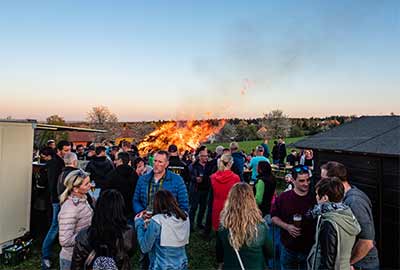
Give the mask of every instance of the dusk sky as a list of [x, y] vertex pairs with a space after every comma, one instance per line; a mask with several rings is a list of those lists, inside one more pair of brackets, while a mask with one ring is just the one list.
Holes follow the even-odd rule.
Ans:
[[0, 119], [9, 116], [20, 119], [28, 118], [42, 120], [56, 113], [69, 121], [84, 120], [91, 107], [105, 105], [123, 121], [220, 117], [260, 117], [272, 110], [279, 109], [291, 117], [303, 117], [337, 115], [363, 115], [400, 114], [400, 1], [199, 1], [53, 1], [1, 1], [0, 9]]

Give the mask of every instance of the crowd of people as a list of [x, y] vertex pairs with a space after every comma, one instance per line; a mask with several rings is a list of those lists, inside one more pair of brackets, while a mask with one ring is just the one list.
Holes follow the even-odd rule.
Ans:
[[[40, 151], [40, 159], [47, 164], [47, 187], [51, 198], [52, 212], [51, 225], [42, 244], [42, 269], [52, 269], [52, 249], [57, 240], [60, 246], [59, 263], [61, 270], [78, 269], [132, 269], [131, 258], [135, 251], [140, 251], [140, 269], [188, 269], [190, 264], [186, 251], [191, 232], [198, 231], [206, 240], [215, 237], [215, 257], [218, 269], [344, 269], [379, 269], [378, 255], [374, 240], [375, 232], [370, 199], [361, 190], [350, 184], [345, 166], [332, 160], [321, 166], [320, 179], [315, 179], [313, 155], [312, 150], [306, 150], [299, 154], [294, 149], [288, 156], [283, 138], [279, 138], [270, 152], [267, 139], [248, 155], [241, 150], [238, 142], [232, 142], [229, 147], [217, 146], [214, 152], [202, 145], [193, 152], [180, 153], [177, 146], [173, 145], [141, 157], [134, 145], [124, 141], [118, 146], [109, 143], [85, 147], [81, 145], [74, 146], [67, 141], [55, 142], [51, 140]], [[287, 188], [279, 194], [273, 168], [283, 166], [290, 168], [291, 173], [286, 176]]]

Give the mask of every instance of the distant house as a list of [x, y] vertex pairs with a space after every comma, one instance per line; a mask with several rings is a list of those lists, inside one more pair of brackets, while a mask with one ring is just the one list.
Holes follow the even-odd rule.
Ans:
[[135, 140], [135, 132], [131, 129], [130, 129], [125, 125], [122, 129], [118, 135], [115, 139], [115, 145], [117, 145], [122, 141], [127, 141], [131, 143], [133, 143]]
[[316, 174], [318, 178], [320, 172], [319, 167], [328, 161], [337, 161], [343, 163], [348, 169], [350, 183], [364, 191], [369, 197], [373, 205], [373, 211], [377, 244], [381, 261], [381, 269], [400, 269], [400, 260], [398, 254], [399, 247], [400, 207], [400, 116], [366, 116], [354, 120], [322, 133], [317, 134], [295, 143], [295, 147], [303, 149], [312, 149], [314, 153], [314, 160], [316, 167]]
[[85, 146], [85, 148], [88, 143], [94, 142], [96, 138], [96, 134], [91, 132], [83, 132], [73, 131], [69, 131], [68, 134], [68, 140], [73, 143], [74, 149], [77, 145], [81, 144]]

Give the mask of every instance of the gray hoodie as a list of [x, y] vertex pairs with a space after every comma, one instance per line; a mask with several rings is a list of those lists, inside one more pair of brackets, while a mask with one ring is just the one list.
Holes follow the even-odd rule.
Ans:
[[161, 226], [160, 242], [160, 246], [177, 247], [181, 247], [186, 245], [189, 243], [190, 227], [189, 217], [184, 221], [173, 216], [170, 217], [166, 215], [162, 214], [158, 214], [154, 216], [153, 215], [152, 219]]
[[320, 262], [320, 257], [319, 236], [321, 225], [324, 222], [330, 222], [336, 230], [337, 238], [337, 253], [335, 266], [335, 270], [350, 270], [350, 261], [351, 253], [356, 237], [361, 230], [359, 223], [348, 206], [340, 203], [338, 204], [329, 203], [317, 206], [312, 212], [318, 214], [318, 219], [315, 243], [310, 252], [308, 259], [308, 269], [318, 269]]

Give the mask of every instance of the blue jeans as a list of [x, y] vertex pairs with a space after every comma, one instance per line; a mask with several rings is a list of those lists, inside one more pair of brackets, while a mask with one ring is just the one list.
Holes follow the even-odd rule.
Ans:
[[281, 245], [282, 245], [280, 241], [280, 228], [272, 223], [271, 216], [270, 214], [267, 214], [264, 218], [267, 223], [269, 227], [268, 234], [269, 238], [272, 239], [274, 253], [273, 258], [268, 260], [268, 267], [271, 269], [275, 270], [279, 270], [281, 269], [280, 260], [280, 253]]
[[71, 266], [71, 261], [61, 258], [60, 259], [60, 270], [70, 270]]
[[280, 256], [281, 262], [281, 269], [284, 270], [306, 270], [307, 268], [307, 258], [308, 254], [300, 252], [297, 252], [291, 251], [287, 249], [282, 245], [281, 246], [281, 258]]
[[53, 203], [52, 205], [53, 211], [52, 218], [52, 222], [48, 232], [43, 242], [42, 247], [42, 259], [50, 259], [52, 246], [57, 237], [58, 231], [59, 231], [58, 220], [58, 216], [60, 209], [60, 204], [58, 203]]

